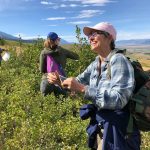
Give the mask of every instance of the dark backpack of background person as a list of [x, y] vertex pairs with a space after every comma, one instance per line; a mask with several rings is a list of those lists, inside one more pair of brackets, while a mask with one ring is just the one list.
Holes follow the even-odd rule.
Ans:
[[[127, 131], [129, 133], [131, 133], [133, 129], [133, 118], [135, 118], [136, 122], [137, 125], [140, 131], [150, 131], [150, 87], [146, 86], [149, 81], [150, 83], [150, 76], [147, 72], [143, 70], [142, 65], [136, 60], [134, 60], [129, 57], [127, 57], [133, 67], [134, 71], [135, 79], [135, 88], [133, 92], [133, 96], [131, 98], [129, 102], [129, 108], [131, 113], [129, 121], [129, 123]], [[122, 53], [124, 56], [126, 53], [126, 49], [122, 50], [118, 49], [115, 49], [111, 56], [110, 57], [109, 61], [111, 58], [111, 57], [117, 53]], [[111, 67], [109, 63], [107, 65], [107, 76], [110, 80], [111, 78]]]

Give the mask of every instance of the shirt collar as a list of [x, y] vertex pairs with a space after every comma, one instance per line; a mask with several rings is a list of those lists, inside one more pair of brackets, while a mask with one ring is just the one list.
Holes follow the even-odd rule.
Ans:
[[107, 62], [109, 62], [111, 58], [116, 52], [115, 50], [111, 50], [111, 51], [105, 59], [104, 61]]

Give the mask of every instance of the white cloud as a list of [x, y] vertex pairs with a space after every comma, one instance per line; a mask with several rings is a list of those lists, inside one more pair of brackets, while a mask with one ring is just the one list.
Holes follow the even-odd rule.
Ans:
[[89, 7], [91, 5], [84, 5], [81, 7]]
[[21, 33], [15, 33], [14, 36], [17, 37], [21, 37], [21, 38], [25, 36], [25, 34]]
[[58, 26], [56, 25], [47, 25], [50, 26]]
[[25, 40], [32, 39], [36, 39], [41, 38], [46, 39], [46, 36], [34, 35], [36, 36], [24, 36], [21, 38]]
[[[15, 37], [19, 37], [20, 35], [21, 39], [27, 40], [30, 39], [36, 39], [41, 38], [46, 39], [46, 36], [40, 35], [41, 34], [37, 35], [39, 34], [35, 35], [27, 35], [23, 33], [18, 33], [14, 34]], [[61, 38], [69, 42], [76, 42], [76, 40], [77, 40], [75, 35], [69, 35], [63, 36], [65, 35], [62, 36], [60, 35]]]
[[67, 22], [70, 24], [76, 24], [74, 25], [83, 24], [88, 24], [92, 22], [88, 21], [76, 21], [74, 22]]
[[[70, 5], [63, 4], [59, 5], [53, 4], [53, 6], [52, 4], [50, 8], [54, 9], [65, 8], [69, 7], [67, 8], [72, 7], [73, 8], [74, 7], [78, 7], [80, 5], [74, 4], [68, 4]], [[47, 4], [48, 6], [48, 3]], [[46, 5], [46, 4], [45, 3], [45, 5]]]
[[63, 4], [61, 4], [60, 7], [67, 7], [67, 5]]
[[45, 0], [41, 1], [41, 4], [47, 5], [52, 4], [54, 5], [50, 8], [57, 9], [61, 7], [82, 7], [97, 6], [104, 6], [106, 3], [115, 2], [111, 0], [61, 0], [61, 3], [65, 2], [64, 3], [68, 2], [66, 3], [70, 2], [74, 2], [71, 4], [66, 4], [68, 5], [64, 4], [60, 4], [58, 1], [56, 5], [56, 2], [55, 4], [51, 2], [49, 2]]
[[45, 19], [47, 20], [65, 20], [67, 18], [65, 17], [51, 17], [49, 18]]
[[44, 5], [48, 5], [49, 3], [46, 1], [41, 1], [40, 3]]
[[54, 3], [46, 1], [41, 1], [40, 3], [44, 5], [50, 5], [54, 4]]
[[65, 1], [70, 2], [79, 2], [83, 4], [89, 4], [97, 6], [103, 6], [107, 3], [114, 2], [111, 0], [63, 0], [65, 3]]
[[74, 35], [68, 35], [64, 36], [61, 36], [59, 37], [69, 42], [77, 42], [76, 36]]
[[93, 4], [101, 6], [105, 5], [107, 3], [112, 2], [109, 0], [81, 0], [81, 3], [84, 4]]
[[73, 7], [77, 7], [79, 5], [75, 4], [71, 4], [68, 6]]
[[14, 36], [19, 38], [20, 36], [22, 40], [23, 39], [25, 40], [30, 39], [34, 39], [41, 38], [45, 39], [46, 37], [47, 36], [35, 35], [30, 36], [32, 35], [27, 35], [23, 33], [18, 33], [14, 34]]
[[98, 14], [103, 14], [104, 12], [105, 11], [97, 10], [82, 10], [78, 16], [74, 17], [75, 18], [89, 18], [94, 16]]

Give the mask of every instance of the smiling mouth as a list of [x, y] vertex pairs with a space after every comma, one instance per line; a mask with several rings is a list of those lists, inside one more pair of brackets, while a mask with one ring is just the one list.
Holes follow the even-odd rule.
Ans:
[[98, 42], [91, 42], [91, 45], [94, 45]]

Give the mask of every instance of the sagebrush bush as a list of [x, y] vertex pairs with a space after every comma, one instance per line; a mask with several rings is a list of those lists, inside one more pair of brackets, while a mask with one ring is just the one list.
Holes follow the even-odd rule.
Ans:
[[[2, 65], [0, 69], [0, 149], [5, 150], [71, 150], [88, 150], [87, 145], [87, 141], [86, 128], [89, 120], [81, 121], [79, 114], [79, 110], [80, 106], [86, 103], [81, 96], [56, 99], [53, 94], [43, 97], [39, 91], [39, 87], [41, 79], [41, 75], [38, 68], [39, 66], [39, 58], [40, 52], [42, 48], [42, 43], [35, 43], [35, 44], [23, 47], [22, 46], [21, 52], [18, 56], [13, 48], [8, 50], [11, 52], [11, 56], [10, 60], [6, 62], [2, 62]], [[69, 60], [67, 64], [66, 70], [69, 76], [75, 76], [82, 72], [90, 63], [96, 55], [90, 52], [90, 47], [85, 39], [80, 37], [80, 30], [81, 29], [77, 28], [77, 36], [79, 43], [72, 46], [73, 50], [77, 52], [80, 56], [80, 60], [76, 62]], [[146, 150], [150, 149], [149, 138], [149, 134], [143, 133], [143, 139], [142, 149]]]
[[[2, 62], [2, 65], [0, 69], [0, 119], [1, 117], [0, 126], [0, 149], [24, 150], [35, 149], [46, 150], [62, 149], [66, 150], [73, 149], [87, 149], [86, 138], [86, 131], [85, 133], [86, 122], [82, 122], [79, 117], [79, 109], [83, 102], [82, 99], [78, 98], [74, 99], [70, 97], [63, 99], [57, 99], [52, 95], [46, 96], [48, 97], [43, 97], [39, 91], [39, 87], [41, 79], [41, 75], [39, 72], [39, 57], [42, 46], [36, 43], [32, 45], [22, 47], [21, 52], [18, 56], [15, 51], [10, 48], [11, 56], [10, 60], [6, 62]], [[72, 61], [69, 61], [67, 65], [67, 70], [69, 75], [75, 75], [79, 73], [78, 67], [79, 63], [78, 61], [75, 65]]]

